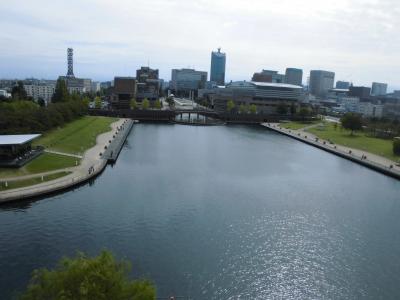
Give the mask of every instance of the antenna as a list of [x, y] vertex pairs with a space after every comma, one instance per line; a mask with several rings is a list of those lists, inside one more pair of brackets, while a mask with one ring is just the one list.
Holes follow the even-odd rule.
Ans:
[[74, 77], [73, 68], [73, 50], [72, 48], [68, 48], [67, 51], [67, 60], [68, 66], [67, 77]]

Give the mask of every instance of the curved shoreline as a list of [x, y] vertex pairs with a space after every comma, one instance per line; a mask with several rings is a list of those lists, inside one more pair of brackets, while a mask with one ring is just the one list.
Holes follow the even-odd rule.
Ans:
[[[295, 139], [302, 142], [320, 149], [331, 153], [354, 162], [393, 178], [400, 180], [400, 168], [396, 166], [394, 162], [387, 159], [368, 152], [340, 145], [331, 144], [327, 141], [316, 137], [312, 134], [307, 132], [303, 132], [299, 130], [293, 130], [280, 127], [279, 123], [262, 123], [261, 125], [271, 130]], [[379, 157], [381, 161], [388, 163], [385, 165], [376, 159], [371, 160], [371, 157]], [[365, 154], [367, 158], [362, 158]]]
[[[0, 204], [15, 201], [52, 194], [83, 184], [97, 176], [105, 169], [108, 161], [106, 157], [104, 157], [105, 147], [109, 147], [115, 143], [124, 143], [125, 139], [116, 139], [122, 133], [126, 137], [133, 124], [133, 120], [123, 119], [119, 119], [119, 120], [111, 124], [111, 130], [101, 134], [96, 137], [96, 145], [86, 151], [79, 166], [71, 168], [73, 172], [69, 175], [62, 177], [58, 179], [43, 183], [26, 187], [0, 192]], [[115, 147], [120, 147], [123, 145], [118, 145]], [[119, 131], [121, 127], [123, 132]], [[127, 124], [129, 126], [123, 126]]]

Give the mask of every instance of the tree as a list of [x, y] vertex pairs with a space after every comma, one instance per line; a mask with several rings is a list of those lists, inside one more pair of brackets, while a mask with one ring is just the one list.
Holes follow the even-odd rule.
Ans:
[[138, 106], [137, 102], [133, 97], [130, 102], [130, 106], [132, 110], [135, 110]]
[[341, 119], [341, 123], [343, 127], [344, 128], [350, 130], [351, 130], [351, 135], [353, 135], [354, 131], [358, 130], [362, 128], [362, 120], [360, 115], [352, 113], [346, 113]]
[[166, 99], [167, 102], [170, 107], [173, 107], [175, 103], [174, 104], [174, 100], [172, 96], [168, 96]]
[[247, 108], [244, 104], [240, 104], [239, 108], [239, 112], [242, 113], [246, 113], [247, 112]]
[[148, 109], [150, 105], [149, 101], [146, 97], [142, 102], [142, 109]]
[[335, 132], [337, 129], [338, 125], [339, 124], [335, 122], [333, 125]]
[[38, 103], [40, 107], [45, 107], [46, 105], [46, 104], [43, 98], [39, 98], [37, 102]]
[[100, 109], [102, 105], [101, 98], [99, 97], [95, 97], [95, 107], [96, 109]]
[[55, 270], [41, 269], [35, 270], [26, 291], [25, 291], [20, 298], [22, 300], [57, 299], [105, 299], [126, 300], [131, 299], [140, 300], [155, 299], [156, 294], [154, 286], [148, 281], [144, 280], [140, 280], [132, 281], [128, 279], [130, 268], [129, 262], [125, 261], [116, 261], [112, 254], [108, 251], [104, 251], [95, 258], [90, 258], [80, 252], [75, 258], [62, 258]]
[[310, 112], [308, 108], [307, 107], [304, 107], [300, 108], [300, 109], [298, 113], [299, 115], [302, 119], [304, 121], [306, 117], [308, 117], [310, 114]]
[[295, 115], [296, 113], [296, 106], [293, 102], [290, 107], [290, 113], [291, 115]]
[[22, 81], [18, 81], [16, 86], [13, 87], [11, 92], [13, 100], [26, 100], [28, 97]]
[[249, 110], [252, 114], [256, 114], [257, 112], [257, 106], [254, 104], [252, 104], [249, 106]]
[[227, 102], [227, 111], [230, 112], [231, 112], [234, 107], [235, 107], [235, 103], [231, 100], [230, 100], [228, 101]]
[[288, 110], [287, 106], [285, 105], [287, 104], [281, 103], [279, 105], [278, 103], [277, 109], [277, 113], [281, 115], [283, 115], [287, 114]]
[[55, 89], [55, 91], [52, 97], [52, 101], [53, 103], [62, 102], [66, 102], [70, 100], [70, 95], [69, 95], [65, 80], [64, 80], [60, 78], [57, 81]]
[[393, 142], [393, 153], [396, 155], [400, 155], [400, 138], [395, 138]]
[[154, 108], [159, 109], [161, 109], [162, 106], [160, 100], [157, 99], [154, 103]]

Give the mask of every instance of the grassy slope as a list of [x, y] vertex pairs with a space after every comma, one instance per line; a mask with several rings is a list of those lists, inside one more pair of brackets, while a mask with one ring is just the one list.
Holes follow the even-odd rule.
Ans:
[[308, 131], [323, 139], [330, 140], [336, 144], [347, 146], [353, 148], [362, 150], [385, 157], [392, 160], [397, 161], [400, 159], [400, 157], [393, 154], [392, 147], [392, 140], [388, 140], [371, 137], [367, 136], [362, 132], [355, 133], [352, 137], [349, 131], [339, 128], [340, 126], [335, 130], [332, 123], [327, 123], [325, 127], [317, 127], [309, 129]]
[[41, 176], [33, 178], [8, 182], [8, 186], [6, 188], [4, 183], [0, 184], [0, 191], [8, 190], [18, 188], [29, 186], [56, 179], [67, 175], [71, 173], [72, 172], [60, 172], [58, 173], [52, 174], [45, 176], [43, 176], [43, 182]]
[[18, 169], [10, 168], [0, 168], [0, 178], [19, 176], [24, 175], [35, 174], [37, 173], [72, 167], [76, 165], [77, 160], [79, 165], [80, 160], [76, 158], [67, 156], [54, 154], [50, 153], [44, 153], [23, 167]]
[[292, 121], [294, 122], [281, 123], [280, 125], [284, 128], [295, 130], [297, 130], [306, 127], [323, 122], [319, 120], [318, 121], [306, 122]]
[[100, 134], [111, 130], [110, 125], [118, 119], [114, 118], [100, 117], [87, 116], [70, 123], [61, 128], [50, 131], [34, 142], [34, 145], [42, 145], [51, 150], [74, 154], [83, 154], [88, 149], [92, 147], [96, 144], [96, 137]]

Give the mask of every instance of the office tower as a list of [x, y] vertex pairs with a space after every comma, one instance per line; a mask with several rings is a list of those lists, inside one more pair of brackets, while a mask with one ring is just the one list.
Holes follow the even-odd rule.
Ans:
[[387, 85], [388, 84], [384, 83], [373, 82], [372, 84], [372, 88], [371, 95], [376, 96], [386, 95], [387, 91]]
[[333, 72], [321, 70], [311, 70], [310, 75], [310, 93], [314, 95], [320, 97], [325, 97], [329, 90], [333, 88], [334, 82], [335, 73]]
[[225, 83], [225, 76], [226, 58], [226, 54], [221, 52], [219, 47], [217, 52], [213, 51], [212, 50], [211, 57], [211, 64], [210, 81], [215, 82], [219, 85], [224, 85]]
[[303, 73], [302, 69], [292, 68], [287, 68], [285, 74], [285, 83], [290, 84], [301, 86], [302, 85], [302, 81]]
[[350, 85], [350, 83], [345, 81], [337, 81], [336, 84], [336, 89], [349, 89]]

